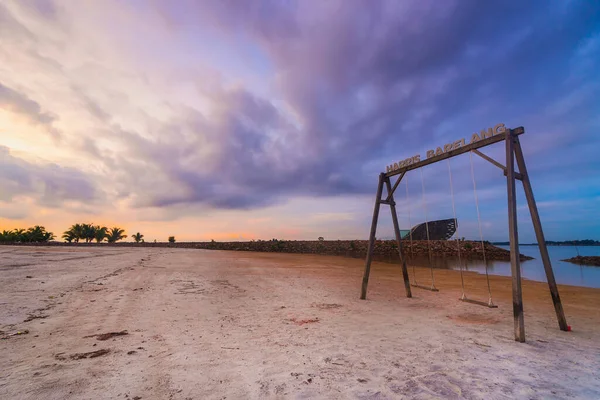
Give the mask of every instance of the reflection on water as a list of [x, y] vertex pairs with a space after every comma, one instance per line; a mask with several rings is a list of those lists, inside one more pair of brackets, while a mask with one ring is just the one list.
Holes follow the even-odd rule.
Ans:
[[[579, 254], [583, 256], [600, 256], [600, 246], [577, 247], [573, 246], [549, 246], [548, 250], [557, 282], [561, 284], [600, 288], [600, 267], [590, 266], [582, 266], [562, 261], [561, 260], [573, 257]], [[527, 279], [546, 282], [546, 278], [538, 246], [520, 246], [520, 252], [535, 259], [521, 262], [522, 277]], [[489, 275], [511, 276], [510, 262], [504, 261], [487, 261]], [[433, 268], [459, 270], [458, 258], [453, 257], [433, 257]], [[466, 270], [485, 274], [485, 263], [481, 260], [463, 260], [463, 267]], [[408, 263], [418, 266], [429, 267], [428, 256], [411, 258]], [[509, 246], [498, 246], [507, 250]]]

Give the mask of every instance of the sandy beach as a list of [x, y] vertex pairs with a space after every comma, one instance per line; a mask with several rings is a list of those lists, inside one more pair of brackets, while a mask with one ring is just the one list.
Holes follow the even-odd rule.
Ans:
[[[398, 264], [373, 263], [367, 301], [359, 300], [364, 261], [344, 257], [157, 248], [0, 247], [0, 398], [13, 399], [339, 399], [427, 399], [432, 398], [509, 399], [600, 398], [600, 289], [559, 286], [567, 320], [573, 332], [560, 332], [546, 283], [523, 280], [526, 344], [514, 342], [510, 277], [490, 277], [497, 310], [460, 302], [460, 276], [457, 271], [435, 270], [437, 293], [414, 289], [412, 300], [405, 297]], [[487, 301], [485, 276], [466, 273], [468, 296]], [[429, 283], [429, 270], [418, 268], [418, 283]]]

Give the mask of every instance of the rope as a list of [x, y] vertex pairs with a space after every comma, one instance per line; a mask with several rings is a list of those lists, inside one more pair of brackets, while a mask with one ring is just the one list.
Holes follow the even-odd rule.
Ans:
[[492, 299], [491, 288], [489, 279], [488, 268], [482, 232], [481, 223], [480, 212], [479, 208], [477, 191], [472, 156], [472, 151], [469, 152], [471, 168], [471, 173], [474, 191], [476, 206], [479, 232], [482, 249], [483, 259], [485, 266], [486, 279], [487, 283], [489, 298], [489, 305], [493, 305]]
[[424, 180], [423, 175], [422, 168], [419, 168], [421, 174], [422, 190], [422, 201], [425, 217], [426, 230], [427, 238], [428, 250], [429, 260], [431, 275], [432, 289], [435, 289], [434, 280], [434, 276], [432, 262], [432, 255], [431, 248], [429, 231], [428, 224], [427, 207], [426, 206], [425, 195]]
[[412, 261], [414, 257], [413, 243], [412, 236], [412, 226], [410, 209], [409, 194], [408, 181], [406, 176], [406, 197], [408, 213], [409, 229], [410, 248], [411, 256], [411, 260], [413, 275], [413, 279], [415, 284], [417, 284], [416, 274], [415, 269], [415, 263]]
[[455, 198], [453, 188], [453, 181], [450, 163], [448, 158], [447, 160], [448, 170], [449, 174], [450, 186], [451, 195], [453, 212], [457, 238], [456, 240], [457, 246], [459, 267], [461, 280], [462, 294], [461, 299], [466, 299], [464, 283], [463, 272], [463, 267], [461, 257], [461, 253], [459, 236], [459, 229], [457, 219], [455, 204]]

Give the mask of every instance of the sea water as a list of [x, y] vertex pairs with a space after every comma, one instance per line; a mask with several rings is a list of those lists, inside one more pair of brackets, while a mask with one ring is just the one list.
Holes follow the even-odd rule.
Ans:
[[[585, 266], [561, 261], [578, 255], [585, 256], [600, 256], [600, 246], [548, 246], [549, 255], [557, 283], [561, 284], [596, 288], [600, 288], [600, 266]], [[546, 278], [538, 246], [520, 245], [519, 252], [535, 259], [521, 262], [522, 277], [530, 280], [546, 282]], [[511, 271], [510, 261], [487, 261], [488, 267], [489, 275], [511, 276]], [[458, 259], [451, 257], [440, 258], [436, 257], [432, 260], [434, 268], [451, 269], [459, 270]], [[485, 274], [485, 263], [481, 260], [463, 260], [465, 270]], [[426, 257], [415, 257], [413, 261], [415, 265], [427, 267], [429, 263]], [[497, 246], [508, 250], [509, 246]]]

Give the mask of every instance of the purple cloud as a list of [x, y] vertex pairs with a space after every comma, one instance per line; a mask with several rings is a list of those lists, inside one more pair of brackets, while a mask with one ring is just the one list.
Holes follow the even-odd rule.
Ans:
[[[261, 206], [282, 195], [308, 194], [315, 195], [370, 193], [376, 171], [363, 169], [366, 161], [388, 157], [389, 161], [420, 151], [429, 143], [437, 144], [445, 136], [465, 135], [462, 127], [484, 128], [499, 120], [527, 122], [540, 105], [550, 105], [577, 88], [564, 82], [571, 70], [569, 63], [578, 44], [600, 27], [589, 14], [599, 11], [583, 1], [567, 7], [549, 8], [538, 2], [508, 2], [493, 4], [477, 2], [422, 2], [418, 4], [391, 2], [238, 2], [201, 2], [185, 2], [174, 5], [158, 4], [173, 30], [199, 19], [225, 36], [246, 35], [256, 42], [274, 65], [278, 94], [293, 111], [296, 121], [288, 121], [266, 101], [244, 92], [230, 95], [224, 125], [209, 128], [222, 149], [220, 161], [214, 171], [219, 177], [199, 179], [193, 171], [172, 171], [173, 177], [190, 186], [188, 201], [204, 201], [214, 189], [225, 197], [211, 204], [218, 206]], [[293, 140], [294, 146], [287, 148], [271, 138], [268, 132], [274, 123], [280, 128], [275, 137]], [[589, 106], [574, 111], [588, 121], [594, 112]], [[531, 88], [526, 94], [536, 99], [535, 106], [523, 95], [523, 87]], [[164, 205], [186, 199], [171, 198], [158, 203]], [[585, 103], [599, 96], [595, 89]]]
[[91, 178], [77, 169], [62, 167], [53, 163], [39, 164], [32, 163], [12, 155], [7, 147], [0, 145], [0, 186], [2, 190], [0, 194], [0, 201], [12, 202], [18, 196], [26, 196], [33, 197], [39, 205], [50, 207], [60, 207], [67, 201], [77, 201], [85, 204], [98, 202], [102, 200], [102, 194], [98, 192]]
[[25, 95], [14, 90], [4, 85], [0, 81], [0, 107], [6, 109], [15, 113], [23, 115], [31, 121], [31, 122], [48, 126], [52, 131], [57, 132], [52, 126], [52, 124], [56, 119], [55, 117], [46, 113], [42, 112], [40, 104], [32, 100]]

